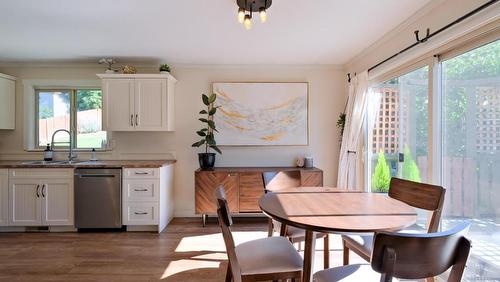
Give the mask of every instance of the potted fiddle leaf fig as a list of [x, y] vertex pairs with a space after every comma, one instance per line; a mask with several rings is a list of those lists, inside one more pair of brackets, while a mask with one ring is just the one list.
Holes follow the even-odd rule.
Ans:
[[215, 153], [210, 152], [210, 149], [220, 154], [222, 154], [221, 150], [217, 146], [214, 135], [214, 132], [218, 132], [217, 131], [215, 123], [213, 119], [216, 112], [219, 107], [214, 105], [216, 98], [216, 93], [209, 96], [202, 94], [202, 99], [203, 103], [207, 108], [198, 113], [203, 116], [199, 119], [205, 127], [197, 131], [196, 130], [196, 134], [202, 138], [201, 140], [192, 144], [192, 147], [199, 147], [203, 145], [205, 146], [205, 153], [198, 153], [200, 167], [203, 169], [209, 169], [214, 167], [215, 161]]

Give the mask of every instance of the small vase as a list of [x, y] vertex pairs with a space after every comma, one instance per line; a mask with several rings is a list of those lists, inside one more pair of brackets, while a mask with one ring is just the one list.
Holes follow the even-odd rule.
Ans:
[[215, 161], [215, 153], [199, 153], [198, 156], [199, 156], [199, 160], [200, 168], [203, 169], [210, 169], [214, 167]]
[[160, 74], [168, 74], [171, 72], [165, 71], [160, 71]]
[[114, 74], [115, 72], [115, 70], [110, 69], [106, 69], [105, 73], [108, 74]]

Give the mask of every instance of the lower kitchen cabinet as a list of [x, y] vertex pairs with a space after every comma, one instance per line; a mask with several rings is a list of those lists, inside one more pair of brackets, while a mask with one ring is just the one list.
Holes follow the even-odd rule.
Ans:
[[8, 211], [9, 207], [8, 206], [8, 170], [6, 169], [0, 169], [0, 226], [7, 226], [8, 224]]
[[9, 215], [8, 226], [74, 226], [74, 204], [73, 169], [16, 169], [10, 170], [8, 190], [9, 198]]
[[155, 231], [162, 232], [173, 217], [173, 164], [163, 166], [159, 168], [123, 168], [122, 195], [122, 223], [127, 226], [127, 230], [136, 231]]

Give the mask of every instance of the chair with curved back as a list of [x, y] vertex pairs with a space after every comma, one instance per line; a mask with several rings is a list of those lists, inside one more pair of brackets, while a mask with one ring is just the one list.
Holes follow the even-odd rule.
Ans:
[[471, 224], [467, 222], [447, 231], [427, 234], [418, 233], [414, 234], [381, 232], [374, 235], [373, 253], [371, 259], [371, 266], [366, 264], [356, 264], [338, 267], [320, 271], [314, 274], [313, 282], [353, 281], [392, 281], [392, 278], [411, 279], [422, 279], [439, 275], [451, 268], [447, 282], [457, 282], [461, 281], [471, 247], [471, 243], [465, 236]]
[[[396, 178], [393, 177], [390, 182], [389, 197], [399, 200], [413, 207], [425, 210], [431, 212], [427, 225], [427, 233], [437, 232], [441, 216], [442, 207], [444, 202], [445, 190], [443, 187]], [[343, 245], [343, 264], [345, 265], [349, 264], [349, 250], [351, 250], [370, 263], [371, 252], [372, 254], [373, 235], [369, 235], [342, 235]]]
[[[302, 182], [301, 179], [301, 170], [291, 170], [289, 171], [267, 171], [262, 173], [265, 192], [274, 192], [287, 189], [300, 187]], [[300, 243], [305, 241], [305, 230], [291, 226], [281, 225], [281, 223], [270, 218], [268, 220], [268, 236], [271, 237], [275, 231], [281, 234], [283, 234], [293, 243]], [[324, 233], [318, 233], [317, 238], [324, 238], [324, 269], [329, 268], [329, 235]]]
[[285, 237], [268, 237], [246, 242], [235, 246], [234, 240], [230, 229], [233, 223], [229, 211], [228, 205], [223, 187], [219, 186], [215, 191], [215, 197], [217, 201], [217, 210], [219, 225], [220, 225], [228, 257], [228, 266], [226, 276], [226, 282], [232, 281], [237, 282], [293, 279], [292, 281], [300, 280], [302, 276], [303, 262], [302, 258], [290, 242]]

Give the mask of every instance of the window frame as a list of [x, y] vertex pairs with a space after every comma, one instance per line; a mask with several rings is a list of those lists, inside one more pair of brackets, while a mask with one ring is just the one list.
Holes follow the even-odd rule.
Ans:
[[[68, 92], [70, 97], [70, 105], [69, 109], [70, 117], [70, 132], [72, 132], [73, 144], [73, 150], [78, 151], [87, 151], [93, 148], [78, 148], [78, 141], [76, 129], [77, 127], [77, 113], [76, 96], [78, 90], [100, 90], [102, 95], [103, 90], [99, 87], [35, 87], [34, 90], [35, 107], [34, 114], [34, 127], [35, 131], [34, 134], [35, 138], [34, 150], [41, 150], [45, 149], [45, 145], [40, 145], [39, 132], [39, 96], [40, 92]], [[97, 151], [104, 151], [108, 148], [106, 145], [102, 146], [94, 149]], [[69, 146], [58, 146], [57, 150], [69, 150]], [[108, 141], [110, 136], [108, 131], [102, 130], [106, 132], [106, 140]]]

